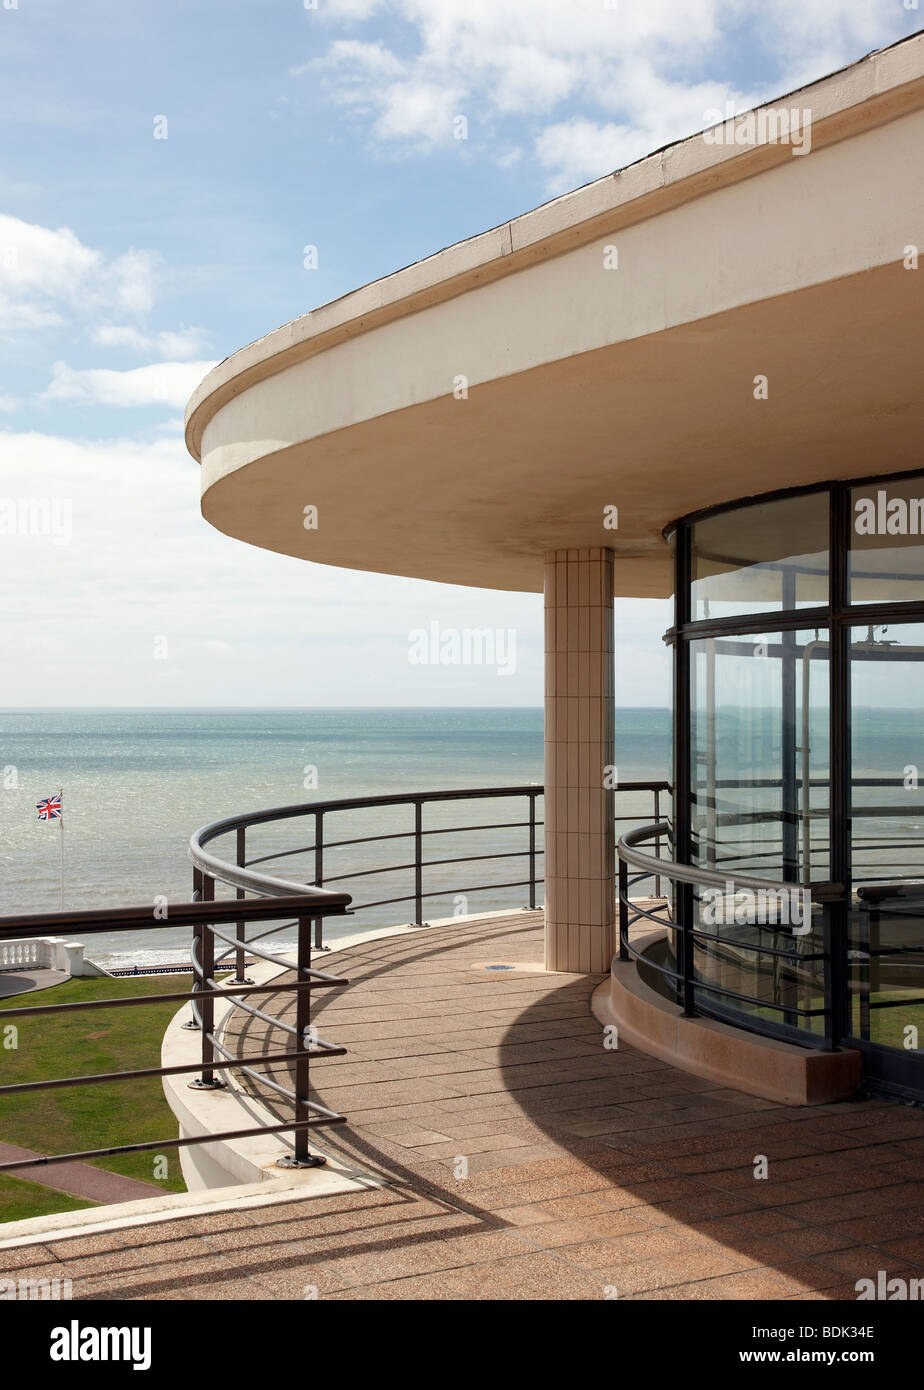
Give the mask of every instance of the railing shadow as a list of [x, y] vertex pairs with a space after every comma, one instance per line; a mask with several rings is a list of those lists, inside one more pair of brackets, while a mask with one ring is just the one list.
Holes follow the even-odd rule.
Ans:
[[[414, 1195], [477, 1219], [477, 1229], [514, 1229], [527, 1247], [582, 1261], [593, 1243], [605, 1245], [592, 1258], [603, 1261], [612, 1249], [612, 1278], [632, 1264], [632, 1279], [645, 1279], [640, 1267], [657, 1258], [675, 1284], [739, 1275], [765, 1281], [792, 1279], [797, 1290], [840, 1288], [864, 1238], [864, 1218], [878, 1217], [882, 1231], [902, 1217], [910, 1197], [905, 1154], [893, 1148], [896, 1110], [882, 1102], [860, 1102], [797, 1111], [702, 1081], [627, 1046], [608, 1052], [596, 1025], [586, 1027], [595, 979], [569, 976], [524, 1005], [512, 998], [498, 1051], [497, 1093], [512, 1103], [510, 1125], [522, 1120], [554, 1149], [550, 1157], [519, 1163], [515, 1156], [480, 1169], [475, 1154], [470, 1178], [456, 1181], [450, 1168], [352, 1122], [323, 1136], [327, 1153], [377, 1176], [409, 1199]], [[454, 945], [500, 955], [537, 928], [509, 918], [491, 927], [440, 929], [345, 949], [341, 957], [352, 978], [351, 999], [389, 977], [452, 952]], [[553, 1053], [549, 1034], [539, 1077], [522, 1058], [525, 1035], [548, 1033], [550, 1017], [561, 1018], [560, 1038], [571, 1041], [565, 1053]], [[321, 1102], [351, 1109], [333, 1066], [317, 1079]], [[420, 1102], [412, 1111], [422, 1126], [440, 1131], [439, 1099]], [[908, 1137], [924, 1138], [922, 1119], [901, 1114], [899, 1130]], [[510, 1208], [538, 1206], [544, 1218], [522, 1224]], [[459, 1072], [444, 1078], [458, 1118]], [[310, 1238], [310, 1219], [293, 1222], [300, 1239]], [[574, 1245], [561, 1244], [566, 1222], [575, 1222]], [[471, 1096], [473, 1114], [484, 1105], [484, 1089]], [[357, 1240], [364, 1254], [377, 1247], [367, 1234]], [[755, 1159], [767, 1158], [767, 1177], [756, 1176]], [[891, 1260], [866, 1249], [866, 1264]], [[321, 1011], [341, 1007], [333, 997], [321, 1001]], [[363, 1048], [366, 1058], [376, 1055], [372, 1043]], [[381, 1236], [391, 1245], [407, 1237]], [[343, 1028], [343, 1013], [329, 1025]], [[445, 1050], [455, 1050], [450, 1032]]]

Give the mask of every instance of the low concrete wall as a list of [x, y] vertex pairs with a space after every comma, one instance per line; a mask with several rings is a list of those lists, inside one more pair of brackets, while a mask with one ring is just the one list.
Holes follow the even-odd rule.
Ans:
[[[213, 1091], [189, 1089], [194, 1073], [163, 1077], [165, 1098], [179, 1124], [179, 1137], [189, 1137], [277, 1123], [274, 1116], [254, 1098], [241, 1090], [231, 1072], [218, 1073], [228, 1083], [225, 1088]], [[280, 1175], [274, 1163], [287, 1150], [282, 1135], [270, 1134], [231, 1141], [180, 1148], [181, 1172], [190, 1192], [241, 1184], [250, 1184]], [[188, 1064], [199, 1059], [201, 1048], [200, 1032], [182, 1027], [191, 1019], [191, 1007], [185, 1004], [171, 1021], [163, 1037], [161, 1066]], [[248, 977], [261, 984], [286, 971], [269, 963], [249, 968]], [[218, 1038], [235, 1004], [231, 999], [215, 1001], [215, 1027]]]
[[[614, 958], [609, 979], [600, 985], [593, 995], [593, 1013], [602, 1023], [617, 1026], [618, 1039], [683, 1070], [752, 1095], [790, 1105], [813, 1105], [848, 1098], [859, 1084], [862, 1058], [858, 1050], [844, 1049], [833, 1052], [807, 1048], [761, 1036], [706, 1018], [685, 1018], [681, 1007], [659, 994], [642, 980], [634, 960], [623, 962]], [[654, 932], [631, 943], [642, 953], [664, 939], [664, 932]]]
[[75, 941], [68, 941], [63, 943], [66, 960], [65, 967], [73, 977], [111, 977], [109, 972], [102, 967], [84, 957], [85, 944]]

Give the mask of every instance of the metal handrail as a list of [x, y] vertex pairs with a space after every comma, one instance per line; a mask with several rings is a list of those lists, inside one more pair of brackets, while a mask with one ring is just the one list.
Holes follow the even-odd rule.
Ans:
[[[423, 907], [425, 900], [465, 893], [527, 887], [529, 908], [535, 908], [537, 888], [545, 881], [537, 872], [537, 860], [545, 854], [536, 836], [545, 823], [537, 817], [536, 804], [545, 789], [540, 783], [505, 787], [460, 788], [314, 801], [226, 817], [202, 828], [190, 838], [189, 856], [197, 870], [236, 889], [240, 900], [245, 892], [263, 893], [280, 891], [324, 893], [324, 851], [391, 841], [414, 841], [413, 859], [406, 849], [401, 862], [327, 875], [327, 879], [336, 883], [403, 871], [414, 873], [414, 891], [353, 905], [352, 912], [404, 903], [414, 903], [415, 925], [423, 926]], [[526, 796], [530, 812], [527, 820], [423, 827], [423, 808], [431, 804]], [[522, 880], [426, 890], [423, 883], [424, 871], [452, 863], [464, 864], [511, 858], [527, 858], [530, 875]], [[423, 859], [424, 840], [437, 835], [452, 835], [501, 829], [528, 831], [527, 848], [492, 854], [463, 854], [453, 858]], [[412, 829], [330, 840], [324, 837], [325, 815], [365, 810], [413, 806], [416, 815]], [[314, 837], [312, 843], [246, 858], [246, 834], [250, 828], [310, 816], [314, 818]], [[311, 885], [269, 876], [253, 866], [302, 854], [314, 854], [314, 872]], [[653, 794], [655, 815], [660, 813], [659, 796], [672, 790], [668, 781], [621, 781], [616, 793], [646, 792]], [[232, 862], [206, 850], [205, 845], [233, 832], [236, 836], [236, 860]], [[243, 977], [244, 935], [238, 928], [239, 977]], [[324, 949], [320, 917], [316, 918], [315, 949]], [[613, 823], [635, 821], [637, 817], [616, 815]]]
[[[831, 905], [843, 897], [844, 885], [830, 881], [802, 884], [748, 875], [726, 874], [664, 858], [637, 848], [642, 843], [669, 838], [670, 826], [660, 822], [628, 832], [618, 840], [619, 959], [635, 959], [670, 981], [687, 1017], [699, 1014], [729, 1021], [746, 1031], [817, 1045], [818, 1039], [788, 1020], [797, 1016], [804, 1019], [824, 1017], [826, 1050], [837, 1049], [830, 975], [831, 945]], [[726, 889], [730, 881], [736, 890], [744, 889], [777, 894], [805, 890], [824, 907], [824, 950], [800, 954], [795, 938], [792, 950], [703, 931], [694, 926], [694, 888]], [[816, 960], [826, 962], [823, 1008], [813, 1008], [744, 993], [720, 984], [696, 979], [693, 950], [696, 945], [708, 951], [723, 946], [772, 958], [775, 972], [787, 963], [803, 966]], [[638, 951], [629, 941], [630, 927], [642, 917], [655, 920], [652, 913], [630, 899], [629, 866], [639, 870], [631, 882], [633, 887], [646, 878], [667, 879], [681, 886], [679, 894], [680, 913], [658, 919], [658, 925], [677, 934], [676, 970]], [[733, 1004], [745, 1004], [783, 1014], [784, 1024], [720, 1006], [704, 1004], [701, 991]], [[778, 928], [772, 924], [752, 924], [776, 935]]]
[[[89, 1009], [136, 1007], [170, 1002], [189, 1003], [201, 1029], [201, 1056], [198, 1062], [41, 1080], [0, 1086], [0, 1096], [88, 1085], [199, 1073], [191, 1087], [217, 1088], [225, 1086], [213, 1073], [236, 1068], [248, 1075], [260, 1076], [248, 1064], [253, 1058], [232, 1056], [214, 1035], [214, 1003], [232, 996], [235, 1006], [258, 1015], [270, 1024], [296, 1034], [296, 1049], [261, 1055], [261, 1063], [286, 1062], [294, 1065], [296, 1089], [285, 1094], [294, 1103], [292, 1120], [201, 1135], [156, 1140], [0, 1163], [0, 1172], [14, 1172], [61, 1163], [243, 1138], [261, 1134], [293, 1134], [293, 1155], [280, 1160], [280, 1166], [314, 1166], [326, 1160], [308, 1150], [308, 1130], [321, 1125], [344, 1123], [346, 1118], [309, 1099], [309, 1061], [326, 1056], [344, 1054], [346, 1049], [311, 1038], [306, 1049], [304, 1039], [310, 1028], [310, 1000], [313, 989], [345, 986], [349, 981], [311, 968], [310, 925], [318, 916], [345, 912], [352, 901], [347, 893], [315, 892], [302, 885], [278, 898], [262, 896], [246, 901], [214, 901], [214, 881], [197, 868], [194, 902], [0, 917], [0, 940], [56, 934], [57, 927], [84, 934], [191, 926], [195, 931], [191, 961], [195, 987], [189, 991], [27, 1006], [3, 1010], [0, 1016], [5, 1023], [28, 1017], [69, 1013]], [[232, 940], [214, 925], [219, 922], [262, 921], [291, 917], [293, 910], [298, 914], [298, 955], [294, 981], [258, 985], [238, 980], [222, 985], [215, 979], [214, 939]], [[294, 1030], [277, 1017], [242, 1001], [250, 996], [276, 994], [286, 991], [295, 996], [297, 1026]], [[283, 967], [292, 964], [287, 959], [257, 952]], [[213, 1057], [217, 1048], [224, 1060]]]
[[725, 874], [691, 865], [686, 865], [637, 850], [637, 844], [656, 838], [669, 839], [671, 828], [669, 822], [661, 822], [632, 830], [618, 839], [617, 850], [620, 858], [629, 865], [643, 870], [646, 875], [654, 875], [694, 885], [723, 887], [731, 879], [741, 887], [777, 891], [789, 891], [796, 887], [808, 888], [817, 901], [833, 900], [843, 894], [843, 885], [832, 881], [800, 884], [737, 874]]

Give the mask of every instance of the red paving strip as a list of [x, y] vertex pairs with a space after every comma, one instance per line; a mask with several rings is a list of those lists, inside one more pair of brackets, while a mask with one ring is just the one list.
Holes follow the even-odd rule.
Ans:
[[[50, 1165], [42, 1169], [7, 1170], [7, 1175], [80, 1198], [104, 1204], [112, 1204], [165, 1195], [163, 1188], [106, 1171], [80, 1161]], [[26, 1161], [42, 1157], [37, 1151], [0, 1142], [0, 1163]]]
[[[522, 913], [468, 925], [429, 929], [352, 946], [336, 954], [336, 966], [352, 983], [315, 1006], [322, 1033], [350, 1050], [311, 1067], [316, 1098], [350, 1117], [348, 1125], [321, 1133], [319, 1146], [380, 1179], [383, 1187], [248, 1210], [192, 1216], [163, 1224], [0, 1251], [0, 1271], [17, 1267], [20, 1277], [70, 1277], [77, 1299], [293, 1299], [404, 1300], [609, 1299], [723, 1300], [802, 1299], [854, 1300], [858, 1278], [924, 1275], [924, 1116], [914, 1109], [870, 1099], [814, 1108], [780, 1106], [701, 1080], [626, 1046], [609, 1052], [589, 1008], [597, 977], [483, 969], [485, 963], [534, 962], [541, 956], [541, 915]], [[259, 1021], [240, 1017], [230, 1031], [251, 1054], [278, 1046]], [[769, 1159], [767, 1179], [755, 1179], [756, 1155]]]

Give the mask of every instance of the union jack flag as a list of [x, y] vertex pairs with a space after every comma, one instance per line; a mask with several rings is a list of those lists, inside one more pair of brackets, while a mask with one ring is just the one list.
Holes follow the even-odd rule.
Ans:
[[38, 819], [43, 820], [59, 819], [62, 818], [62, 807], [60, 794], [47, 798], [36, 804], [38, 812]]

